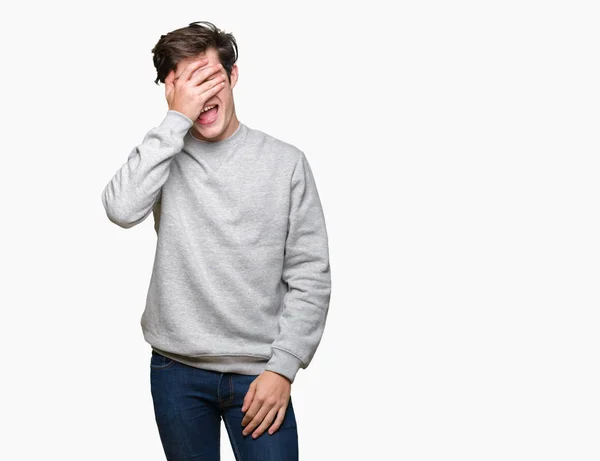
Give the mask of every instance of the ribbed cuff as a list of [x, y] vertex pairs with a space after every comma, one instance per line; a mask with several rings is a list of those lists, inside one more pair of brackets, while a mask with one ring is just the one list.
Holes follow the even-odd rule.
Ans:
[[172, 131], [177, 134], [185, 135], [189, 129], [193, 126], [193, 122], [190, 118], [183, 114], [177, 111], [173, 110], [168, 110], [163, 120], [160, 124], [160, 128], [166, 128]]
[[272, 357], [265, 366], [265, 370], [276, 372], [288, 378], [292, 384], [298, 371], [301, 366], [302, 362], [299, 358], [287, 352], [277, 348], [272, 348]]

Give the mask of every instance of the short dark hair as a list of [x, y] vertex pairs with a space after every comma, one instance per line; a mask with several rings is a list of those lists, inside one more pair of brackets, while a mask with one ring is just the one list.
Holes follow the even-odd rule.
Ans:
[[194, 57], [210, 48], [215, 48], [229, 80], [233, 66], [238, 59], [238, 47], [234, 36], [219, 29], [213, 23], [206, 21], [191, 22], [187, 27], [180, 28], [161, 36], [152, 50], [154, 63], [157, 73], [155, 84], [164, 83], [170, 71], [174, 69], [179, 61], [184, 58]]

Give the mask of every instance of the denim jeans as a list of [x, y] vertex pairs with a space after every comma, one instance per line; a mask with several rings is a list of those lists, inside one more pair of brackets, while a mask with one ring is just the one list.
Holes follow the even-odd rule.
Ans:
[[236, 461], [298, 461], [298, 439], [296, 421], [291, 396], [282, 425], [272, 435], [268, 435], [268, 428], [254, 440], [251, 434], [243, 436], [241, 422], [245, 414], [240, 411], [250, 384], [259, 375], [246, 375], [234, 373], [224, 373], [192, 367], [166, 357], [152, 349], [150, 365], [151, 391], [153, 401], [155, 417], [162, 445], [168, 461], [220, 461], [220, 449], [221, 419], [223, 418]]

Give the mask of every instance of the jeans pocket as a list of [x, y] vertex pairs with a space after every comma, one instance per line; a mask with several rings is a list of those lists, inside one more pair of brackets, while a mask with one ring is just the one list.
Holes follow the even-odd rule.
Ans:
[[150, 368], [154, 370], [166, 369], [173, 365], [175, 361], [174, 360], [163, 355], [159, 353], [154, 350], [152, 350], [150, 365]]

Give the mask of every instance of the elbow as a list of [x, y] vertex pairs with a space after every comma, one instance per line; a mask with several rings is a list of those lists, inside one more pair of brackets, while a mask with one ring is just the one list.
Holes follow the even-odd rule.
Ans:
[[105, 208], [108, 219], [113, 223], [124, 229], [128, 229], [135, 226], [136, 222], [126, 213], [125, 213], [119, 208], [114, 206], [110, 206]]
[[108, 219], [115, 224], [122, 228], [127, 229], [134, 227], [137, 223], [136, 222], [126, 218], [125, 216], [107, 212]]
[[122, 228], [127, 229], [134, 227], [138, 223], [141, 221], [135, 220], [131, 213], [124, 206], [114, 199], [111, 200], [106, 190], [102, 194], [102, 202], [107, 216], [110, 221]]

